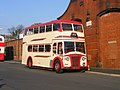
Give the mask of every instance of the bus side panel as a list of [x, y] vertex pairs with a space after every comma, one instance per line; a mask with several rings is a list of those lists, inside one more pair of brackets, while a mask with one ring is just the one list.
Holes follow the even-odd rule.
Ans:
[[0, 47], [0, 60], [4, 60], [4, 47]]
[[3, 61], [4, 59], [4, 54], [1, 54], [0, 52], [0, 61]]

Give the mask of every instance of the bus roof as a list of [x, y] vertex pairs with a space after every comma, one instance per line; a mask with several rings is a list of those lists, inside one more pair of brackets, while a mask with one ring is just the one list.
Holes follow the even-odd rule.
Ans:
[[26, 29], [35, 28], [41, 26], [43, 26], [55, 23], [59, 23], [64, 22], [65, 23], [69, 23], [82, 24], [82, 23], [77, 21], [71, 20], [55, 20], [45, 23], [41, 23], [35, 24], [25, 28]]

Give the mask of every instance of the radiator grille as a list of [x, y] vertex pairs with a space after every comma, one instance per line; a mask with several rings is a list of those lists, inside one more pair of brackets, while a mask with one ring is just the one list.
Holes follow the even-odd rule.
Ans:
[[71, 56], [71, 65], [73, 69], [79, 69], [80, 65], [80, 57], [78, 56]]

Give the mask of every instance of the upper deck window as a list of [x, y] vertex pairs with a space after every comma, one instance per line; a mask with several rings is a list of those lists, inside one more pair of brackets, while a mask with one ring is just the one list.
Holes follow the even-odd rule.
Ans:
[[53, 31], [58, 31], [60, 28], [60, 24], [58, 23], [54, 24], [53, 25]]
[[38, 32], [38, 28], [34, 28], [34, 34], [37, 34]]
[[40, 33], [46, 32], [45, 31], [45, 26], [41, 26], [40, 29]]
[[24, 30], [24, 35], [27, 35], [28, 34], [28, 30]]
[[78, 31], [83, 32], [82, 26], [80, 25], [74, 24], [73, 27], [74, 27], [74, 31]]
[[52, 25], [47, 25], [46, 28], [46, 32], [52, 31]]
[[62, 26], [63, 31], [72, 31], [73, 29], [72, 28], [72, 24], [67, 24], [63, 23]]
[[28, 34], [33, 34], [33, 28], [31, 29], [29, 29]]

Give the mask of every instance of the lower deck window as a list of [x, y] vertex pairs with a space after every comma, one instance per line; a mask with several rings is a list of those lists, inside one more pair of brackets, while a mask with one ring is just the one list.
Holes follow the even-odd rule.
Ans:
[[50, 45], [45, 45], [45, 52], [50, 52], [51, 48]]
[[32, 52], [32, 46], [28, 46], [28, 52]]

